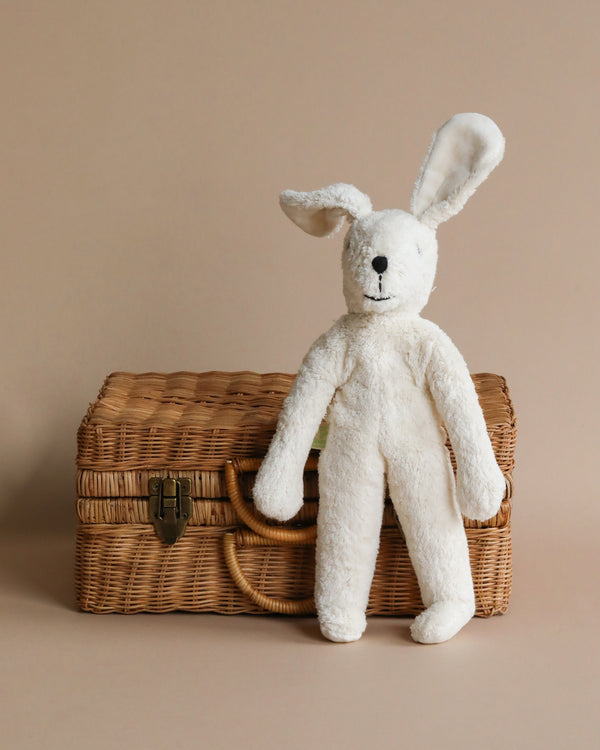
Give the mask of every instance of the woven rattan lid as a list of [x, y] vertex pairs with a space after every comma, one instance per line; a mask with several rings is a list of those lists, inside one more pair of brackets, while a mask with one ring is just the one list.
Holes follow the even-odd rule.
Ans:
[[166, 468], [177, 469], [221, 470], [226, 459], [237, 456], [257, 456], [265, 453], [275, 429], [279, 412], [294, 379], [293, 375], [214, 371], [208, 372], [141, 373], [115, 372], [106, 378], [95, 403], [91, 405], [79, 428], [77, 465], [79, 469], [121, 470]]
[[[214, 371], [203, 373], [179, 372], [164, 374], [115, 372], [107, 377], [94, 404], [90, 405], [78, 431], [78, 468], [99, 471], [123, 471], [155, 469], [220, 471], [228, 458], [261, 456], [265, 454], [275, 430], [279, 412], [295, 376], [281, 373], [225, 372]], [[504, 378], [491, 374], [480, 374], [473, 377], [499, 463], [506, 474], [512, 470], [515, 430], [514, 413]]]

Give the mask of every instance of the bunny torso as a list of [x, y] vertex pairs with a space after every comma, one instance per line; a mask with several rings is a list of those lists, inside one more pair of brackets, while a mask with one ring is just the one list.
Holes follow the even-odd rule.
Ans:
[[435, 324], [416, 316], [366, 314], [347, 314], [336, 323], [340, 336], [345, 342], [345, 354], [339, 375], [340, 381], [328, 411], [327, 420], [333, 428], [357, 430], [364, 436], [375, 442], [385, 457], [395, 454], [402, 443], [439, 443], [443, 433], [441, 421], [427, 384], [425, 375], [437, 328]]

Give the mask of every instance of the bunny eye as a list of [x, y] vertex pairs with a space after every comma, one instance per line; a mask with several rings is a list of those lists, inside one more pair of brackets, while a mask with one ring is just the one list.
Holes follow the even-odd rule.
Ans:
[[421, 248], [417, 245], [416, 247], [417, 251], [417, 254], [420, 255], [422, 254]]

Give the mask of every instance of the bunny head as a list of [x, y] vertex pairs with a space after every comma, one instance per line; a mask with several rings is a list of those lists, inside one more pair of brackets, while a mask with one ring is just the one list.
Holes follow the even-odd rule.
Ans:
[[497, 125], [489, 118], [481, 114], [466, 113], [455, 115], [435, 133], [414, 188], [410, 213], [394, 209], [372, 211], [370, 198], [352, 185], [339, 183], [311, 192], [284, 191], [280, 196], [281, 207], [288, 217], [307, 233], [318, 237], [329, 236], [339, 230], [346, 219], [351, 223], [343, 243], [342, 265], [344, 278], [344, 294], [349, 312], [402, 312], [410, 315], [419, 313], [427, 302], [433, 286], [437, 261], [436, 226], [460, 211], [468, 199], [502, 159], [504, 151], [504, 139]]

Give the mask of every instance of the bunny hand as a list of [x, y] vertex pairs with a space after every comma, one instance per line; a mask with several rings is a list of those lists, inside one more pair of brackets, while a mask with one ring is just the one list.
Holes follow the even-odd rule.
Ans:
[[253, 491], [255, 506], [259, 512], [270, 518], [280, 521], [287, 521], [298, 513], [303, 504], [303, 464], [298, 468], [294, 466], [275, 450], [271, 450], [263, 462], [258, 472]]
[[506, 490], [506, 481], [495, 460], [488, 466], [484, 466], [480, 463], [460, 467], [457, 473], [457, 499], [460, 510], [467, 518], [480, 521], [488, 520], [498, 513]]

